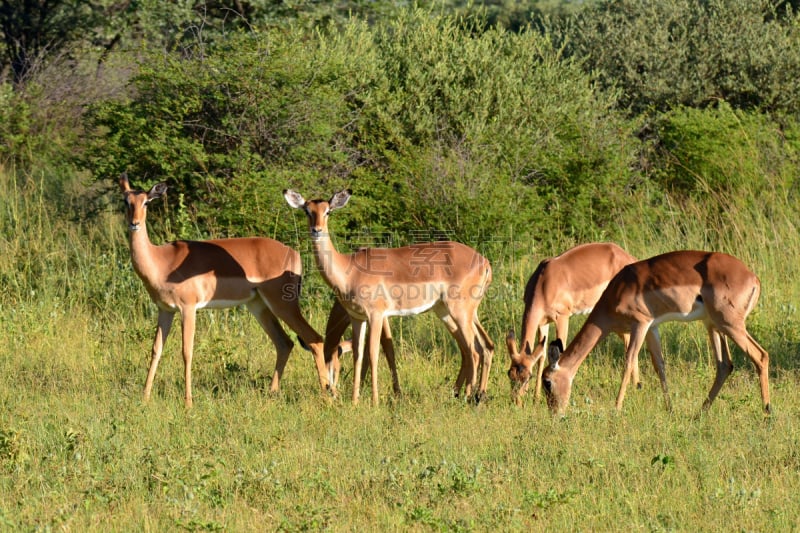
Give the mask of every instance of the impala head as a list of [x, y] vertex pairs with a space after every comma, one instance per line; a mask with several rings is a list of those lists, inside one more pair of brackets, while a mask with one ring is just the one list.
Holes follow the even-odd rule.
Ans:
[[123, 194], [126, 206], [126, 220], [130, 231], [134, 232], [139, 230], [141, 226], [145, 221], [147, 204], [151, 201], [162, 196], [166, 193], [167, 187], [166, 183], [162, 182], [155, 185], [147, 192], [131, 188], [126, 171], [120, 175], [119, 182], [120, 187]]
[[507, 373], [511, 384], [511, 393], [512, 401], [518, 406], [522, 404], [522, 397], [526, 392], [531, 378], [534, 374], [534, 367], [538, 360], [542, 355], [540, 348], [532, 352], [529, 344], [526, 340], [523, 353], [518, 352], [514, 331], [510, 330], [506, 339], [507, 348], [509, 353], [510, 361], [510, 367]]
[[545, 370], [542, 377], [542, 387], [544, 391], [548, 406], [553, 414], [564, 416], [570, 398], [572, 383], [572, 378], [564, 368], [558, 366], [558, 362], [563, 350], [563, 345], [560, 339], [556, 339], [555, 341], [551, 342], [548, 351], [548, 359], [549, 365]]
[[303, 209], [309, 219], [310, 231], [312, 239], [318, 239], [327, 236], [328, 230], [328, 217], [331, 212], [346, 205], [352, 193], [350, 189], [340, 191], [333, 195], [329, 201], [321, 200], [320, 199], [307, 201], [299, 193], [288, 189], [283, 191], [284, 197], [289, 205], [294, 208]]

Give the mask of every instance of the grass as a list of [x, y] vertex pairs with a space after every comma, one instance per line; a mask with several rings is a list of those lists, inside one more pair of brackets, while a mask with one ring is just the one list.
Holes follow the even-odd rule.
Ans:
[[[620, 341], [611, 338], [594, 351], [576, 378], [572, 406], [566, 419], [552, 419], [542, 402], [529, 398], [522, 409], [510, 405], [503, 338], [509, 327], [519, 328], [522, 289], [540, 254], [516, 262], [494, 258], [496, 292], [480, 307], [484, 322], [497, 345], [488, 401], [477, 407], [449, 397], [459, 362], [454, 343], [431, 315], [395, 321], [403, 397], [393, 398], [386, 364], [381, 364], [381, 406], [349, 404], [350, 362], [343, 377], [342, 400], [330, 402], [320, 394], [310, 354], [295, 348], [278, 395], [267, 393], [275, 359], [274, 349], [246, 310], [206, 311], [199, 315], [194, 368], [195, 408], [183, 409], [182, 361], [177, 331], [170, 336], [149, 405], [140, 401], [156, 314], [130, 264], [120, 212], [113, 210], [80, 225], [51, 211], [46, 189], [35, 177], [19, 185], [0, 170], [0, 275], [7, 289], [0, 300], [0, 530], [86, 531], [409, 530], [415, 531], [558, 530], [792, 531], [800, 527], [794, 495], [800, 490], [800, 387], [796, 355], [800, 329], [796, 306], [798, 240], [789, 216], [768, 221], [756, 211], [739, 209], [713, 231], [704, 228], [704, 206], [682, 205], [683, 220], [657, 226], [630, 226], [624, 245], [641, 257], [676, 247], [722, 247], [747, 261], [763, 280], [762, 299], [750, 322], [753, 335], [772, 353], [773, 416], [762, 416], [756, 376], [738, 349], [734, 350], [736, 369], [710, 411], [699, 417], [699, 408], [714, 376], [705, 332], [699, 323], [661, 326], [674, 411], [666, 413], [656, 376], [643, 356], [643, 390], [630, 390], [621, 414], [612, 409], [621, 373]], [[328, 308], [319, 308], [318, 280], [308, 280], [306, 308], [311, 324], [322, 331]]]
[[[776, 413], [768, 418], [761, 416], [753, 372], [736, 372], [709, 415], [695, 416], [712, 376], [705, 362], [674, 361], [670, 368], [674, 413], [665, 413], [653, 372], [645, 373], [645, 388], [630, 394], [623, 414], [611, 408], [619, 370], [609, 352], [589, 364], [579, 376], [573, 409], [565, 420], [552, 419], [541, 404], [530, 401], [522, 410], [508, 404], [502, 373], [493, 373], [492, 400], [478, 408], [449, 398], [449, 381], [457, 368], [405, 351], [401, 364], [405, 396], [394, 400], [385, 391], [382, 407], [352, 406], [346, 401], [330, 404], [319, 396], [308, 357], [294, 357], [281, 394], [270, 398], [262, 374], [269, 357], [250, 362], [241, 354], [223, 364], [207, 355], [198, 361], [197, 406], [188, 413], [182, 408], [179, 358], [174, 348], [163, 363], [154, 400], [143, 406], [139, 397], [145, 366], [143, 345], [127, 342], [118, 333], [120, 364], [111, 360], [77, 376], [74, 368], [52, 368], [42, 383], [30, 372], [15, 375], [12, 367], [3, 370], [10, 379], [1, 399], [0, 454], [4, 475], [0, 483], [3, 522], [21, 529], [118, 530], [194, 530], [421, 529], [470, 530], [539, 528], [608, 530], [624, 523], [639, 529], [789, 530], [798, 527], [793, 497], [800, 484], [800, 457], [797, 453], [797, 385], [794, 373], [781, 373], [773, 379]], [[254, 339], [236, 353], [262, 348]], [[99, 345], [88, 357], [105, 358]]]

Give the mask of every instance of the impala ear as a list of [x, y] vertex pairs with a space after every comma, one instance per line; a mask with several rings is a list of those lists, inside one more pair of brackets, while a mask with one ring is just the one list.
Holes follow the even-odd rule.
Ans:
[[349, 200], [351, 196], [352, 192], [349, 188], [338, 192], [333, 195], [329, 202], [329, 210], [332, 211], [340, 208], [345, 206]]
[[161, 182], [156, 184], [152, 187], [148, 193], [148, 202], [161, 197], [166, 193], [168, 187], [165, 182]]
[[283, 194], [285, 199], [290, 206], [294, 208], [302, 208], [305, 206], [306, 202], [302, 195], [290, 189], [284, 189]]
[[560, 338], [555, 340], [551, 342], [548, 349], [548, 362], [551, 367], [556, 365], [563, 351], [563, 344]]
[[337, 349], [338, 354], [340, 357], [345, 353], [353, 351], [352, 342], [353, 341], [341, 341], [338, 346]]
[[515, 360], [518, 354], [517, 345], [514, 331], [512, 328], [508, 333], [506, 339], [507, 348], [511, 359]]
[[118, 177], [118, 182], [123, 193], [132, 190], [129, 181], [127, 171], [125, 171]]

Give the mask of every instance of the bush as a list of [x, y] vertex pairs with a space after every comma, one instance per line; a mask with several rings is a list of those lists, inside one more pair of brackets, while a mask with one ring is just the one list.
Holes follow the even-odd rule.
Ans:
[[751, 193], [769, 187], [789, 192], [795, 180], [799, 146], [795, 127], [781, 129], [776, 123], [763, 114], [736, 110], [724, 101], [708, 109], [677, 108], [659, 117], [654, 126], [658, 141], [655, 147], [652, 176], [661, 188], [682, 196], [702, 197], [711, 194], [725, 198], [725, 203], [739, 200], [743, 205], [752, 201]]
[[496, 29], [484, 30], [481, 19], [435, 16], [426, 11], [408, 10], [391, 22], [370, 27], [357, 21], [311, 34], [298, 29], [233, 34], [211, 45], [200, 44], [179, 54], [150, 53], [133, 81], [135, 92], [130, 100], [103, 103], [93, 110], [92, 125], [96, 134], [85, 164], [105, 180], [127, 168], [138, 182], [167, 178], [185, 197], [201, 226], [216, 234], [262, 233], [293, 242], [297, 220], [288, 214], [279, 192], [290, 185], [308, 197], [330, 194], [345, 185], [353, 188], [359, 201], [337, 218], [347, 234], [427, 231], [464, 237], [515, 226], [526, 234], [541, 236], [552, 224], [573, 235], [595, 234], [592, 224], [607, 224], [629, 179], [628, 170], [636, 147], [627, 128], [610, 110], [616, 102], [610, 96], [597, 95], [577, 64], [563, 59], [544, 37], [532, 31], [516, 34]]
[[632, 0], [598, 2], [556, 31], [572, 56], [585, 60], [586, 72], [596, 72], [603, 87], [618, 87], [621, 91], [620, 105], [636, 114], [653, 109], [664, 111], [678, 105], [702, 107], [722, 98], [736, 108], [792, 114], [800, 113], [800, 27], [797, 16], [788, 6], [779, 8], [770, 0], [748, 0], [739, 2], [676, 0], [644, 3]]
[[[387, 93], [392, 99], [378, 108], [392, 110], [389, 121], [415, 149], [408, 150], [422, 176], [406, 180], [426, 205], [441, 212], [440, 206], [477, 204], [471, 212], [479, 217], [473, 222], [463, 217], [473, 233], [485, 227], [487, 206], [501, 210], [493, 221], [506, 228], [517, 227], [537, 235], [554, 226], [576, 234], [606, 220], [611, 210], [609, 203], [622, 191], [628, 178], [626, 168], [630, 154], [625, 146], [627, 130], [609, 110], [615, 101], [593, 91], [588, 79], [573, 62], [565, 61], [538, 32], [512, 34], [499, 29], [478, 33], [479, 19], [441, 19], [434, 24], [411, 14], [387, 27], [378, 37], [392, 89]], [[466, 226], [452, 224], [452, 219], [442, 220], [440, 215], [438, 222], [457, 231]], [[485, 205], [486, 199], [500, 195], [505, 199]], [[508, 202], [519, 209], [507, 209]]]
[[265, 230], [266, 222], [246, 216], [253, 194], [260, 202], [277, 203], [284, 183], [274, 183], [276, 176], [285, 177], [287, 169], [302, 175], [346, 166], [347, 153], [339, 147], [349, 146], [347, 124], [352, 119], [337, 82], [356, 77], [355, 69], [365, 70], [358, 60], [362, 56], [339, 49], [323, 49], [324, 42], [308, 44], [302, 32], [275, 32], [266, 35], [236, 33], [222, 42], [206, 48], [201, 44], [180, 54], [150, 53], [133, 81], [136, 95], [130, 100], [106, 102], [94, 109], [91, 120], [97, 134], [85, 162], [100, 177], [107, 179], [128, 168], [136, 181], [166, 179], [186, 197], [201, 222], [215, 232]]

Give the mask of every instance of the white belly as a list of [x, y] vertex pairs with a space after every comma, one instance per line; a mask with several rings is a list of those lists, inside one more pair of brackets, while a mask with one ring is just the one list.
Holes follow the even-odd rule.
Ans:
[[666, 313], [654, 319], [653, 324], [655, 326], [662, 323], [672, 321], [677, 321], [688, 322], [698, 320], [702, 318], [706, 315], [705, 306], [698, 301], [689, 313], [679, 313], [681, 312]]
[[391, 309], [386, 311], [385, 316], [410, 316], [420, 314], [431, 309], [435, 305], [436, 301], [433, 301], [424, 303], [424, 304], [416, 307], [404, 309]]

